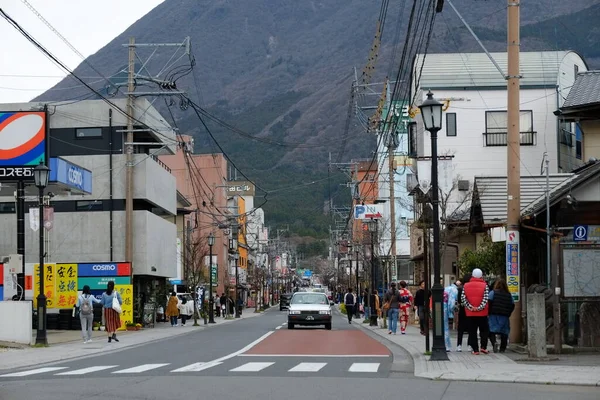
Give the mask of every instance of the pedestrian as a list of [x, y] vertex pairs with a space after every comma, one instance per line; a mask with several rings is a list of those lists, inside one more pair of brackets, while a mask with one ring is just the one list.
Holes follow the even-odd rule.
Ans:
[[167, 305], [166, 315], [169, 319], [172, 327], [178, 326], [179, 309], [178, 308], [179, 304], [179, 300], [176, 293], [172, 292]]
[[79, 315], [81, 323], [82, 334], [84, 343], [92, 342], [92, 332], [94, 315], [93, 310], [93, 304], [96, 303], [101, 304], [102, 302], [94, 297], [96, 296], [91, 295], [90, 287], [88, 285], [84, 285], [82, 292], [78, 297], [75, 308], [79, 310]]
[[119, 342], [115, 332], [121, 327], [120, 315], [117, 311], [113, 309], [113, 300], [116, 298], [121, 306], [122, 304], [122, 299], [119, 292], [114, 289], [114, 281], [109, 281], [107, 284], [107, 289], [102, 295], [101, 301], [103, 308], [105, 323], [105, 327], [108, 337], [108, 344], [112, 341]]
[[227, 295], [226, 297], [225, 293], [222, 293], [219, 300], [220, 300], [221, 313], [223, 318], [225, 319], [227, 316]]
[[[498, 279], [495, 283], [493, 289], [489, 294], [489, 300], [490, 304], [489, 311], [489, 315], [490, 341], [493, 347], [494, 353], [504, 353], [506, 349], [508, 341], [508, 337], [510, 332], [510, 323], [509, 318], [515, 307], [513, 298], [508, 289], [506, 281], [502, 279]], [[496, 335], [500, 336], [501, 340], [499, 350], [497, 345]]]
[[[182, 322], [182, 326], [185, 326], [187, 320], [190, 319], [193, 314], [193, 303], [186, 301], [188, 300], [184, 297], [178, 305], [179, 314], [180, 314]], [[190, 312], [190, 308], [191, 306], [191, 310]]]
[[[471, 274], [464, 274], [462, 281], [462, 285], [458, 289], [457, 300], [458, 298], [458, 311], [457, 316], [458, 320], [457, 329], [457, 343], [456, 352], [462, 352], [462, 348], [463, 338], [464, 333], [469, 333], [468, 319], [465, 312], [465, 308], [461, 301], [462, 295], [464, 289], [464, 285], [469, 282], [471, 278]], [[470, 341], [468, 339], [468, 351], [471, 351]]]
[[371, 310], [371, 308], [369, 304], [370, 298], [369, 293], [369, 289], [365, 287], [364, 292], [363, 299], [364, 319], [366, 320], [370, 318]]
[[400, 281], [399, 300], [399, 317], [401, 333], [403, 336], [406, 332], [406, 328], [408, 324], [410, 316], [410, 309], [413, 303], [413, 297], [411, 292], [407, 288], [407, 283], [404, 281]]
[[[469, 336], [470, 345], [472, 348], [472, 354], [479, 355], [481, 349], [481, 353], [488, 354], [487, 346], [489, 335], [488, 317], [489, 305], [489, 289], [487, 284], [483, 279], [483, 274], [480, 268], [475, 268], [472, 272], [472, 276], [470, 280], [464, 287], [461, 300], [465, 308], [466, 315], [469, 320], [468, 324], [470, 329]], [[481, 348], [479, 346], [477, 339], [477, 335], [478, 329], [481, 337]]]
[[387, 310], [388, 324], [389, 329], [388, 334], [396, 334], [397, 330], [398, 320], [400, 309], [399, 293], [396, 287], [396, 282], [392, 282], [389, 290], [385, 293], [384, 298], [384, 304], [383, 309], [384, 315]]
[[353, 289], [352, 288], [348, 288], [348, 292], [344, 295], [344, 302], [347, 316], [348, 320], [348, 323], [351, 324], [352, 319], [354, 312], [354, 307], [355, 307], [357, 303], [356, 301], [356, 297], [353, 293]]
[[221, 307], [220, 303], [220, 299], [218, 293], [215, 293], [215, 295], [213, 301], [213, 305], [215, 313], [215, 316], [218, 317], [220, 316]]
[[458, 297], [458, 288], [462, 282], [457, 281], [456, 282], [448, 286], [444, 289], [443, 300], [443, 309], [444, 331], [445, 343], [446, 351], [448, 352], [452, 351], [451, 339], [450, 334], [450, 330], [453, 324], [456, 305]]
[[416, 292], [414, 299], [414, 310], [417, 314], [419, 319], [420, 331], [421, 335], [426, 335], [425, 322], [425, 311], [426, 313], [425, 304], [425, 282], [423, 279], [419, 284], [419, 288]]

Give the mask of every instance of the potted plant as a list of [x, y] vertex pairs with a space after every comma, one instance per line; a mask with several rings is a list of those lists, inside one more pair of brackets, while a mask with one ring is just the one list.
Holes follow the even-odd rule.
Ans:
[[93, 325], [92, 329], [98, 331], [100, 330], [101, 324], [98, 322], [94, 322]]
[[129, 331], [133, 331], [137, 330], [136, 325], [135, 323], [129, 322], [127, 323], [126, 324], [126, 330]]
[[104, 325], [100, 325], [99, 330], [101, 331], [105, 331], [105, 326]]
[[136, 330], [138, 330], [142, 329], [142, 324], [138, 323], [135, 324]]

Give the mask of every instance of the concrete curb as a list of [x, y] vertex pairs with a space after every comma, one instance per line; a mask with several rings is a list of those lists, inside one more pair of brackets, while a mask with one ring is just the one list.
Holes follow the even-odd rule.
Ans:
[[[205, 329], [211, 329], [238, 321], [256, 317], [266, 314], [252, 312], [240, 319], [222, 320], [214, 324], [201, 325], [195, 328], [191, 325], [177, 329], [162, 328], [140, 331], [142, 335], [126, 335], [129, 337], [138, 339], [134, 342], [122, 342], [110, 345], [103, 342], [95, 342], [91, 345], [86, 345], [82, 343], [78, 346], [74, 346], [75, 341], [65, 342], [44, 348], [11, 349], [2, 353], [2, 358], [0, 374], [27, 368], [33, 366], [40, 367], [67, 362], [77, 359], [83, 359], [110, 354], [139, 347], [185, 335], [196, 333]], [[91, 347], [99, 345], [99, 347]]]

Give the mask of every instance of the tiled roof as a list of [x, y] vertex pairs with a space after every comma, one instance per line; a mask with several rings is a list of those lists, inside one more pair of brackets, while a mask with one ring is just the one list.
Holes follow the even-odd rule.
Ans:
[[[483, 218], [484, 225], [499, 225], [506, 222], [507, 214], [507, 178], [502, 176], [484, 176], [482, 177], [475, 177], [475, 195], [478, 196]], [[546, 177], [541, 176], [521, 176], [521, 213], [533, 202], [545, 194], [546, 186]], [[563, 183], [574, 175], [566, 172], [566, 174], [554, 174], [550, 175], [550, 188], [553, 188]]]
[[[551, 205], [559, 201], [572, 190], [589, 179], [600, 174], [600, 161], [595, 161], [575, 172], [572, 177], [553, 187], [551, 183], [550, 200]], [[546, 208], [546, 197], [545, 193], [532, 202], [522, 211], [522, 215], [533, 215], [545, 210]]]
[[587, 105], [598, 104], [600, 103], [600, 71], [589, 71], [578, 74], [574, 84], [569, 93], [561, 109], [569, 108], [573, 108]]

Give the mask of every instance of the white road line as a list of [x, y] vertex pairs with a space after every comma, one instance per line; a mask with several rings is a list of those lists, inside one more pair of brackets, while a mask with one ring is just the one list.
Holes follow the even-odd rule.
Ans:
[[274, 362], [249, 362], [238, 367], [230, 370], [230, 372], [258, 372], [274, 364]]
[[317, 354], [240, 354], [239, 357], [300, 357], [323, 358], [387, 358], [391, 356], [387, 355], [339, 355]]
[[160, 364], [145, 364], [130, 368], [113, 372], [111, 373], [116, 374], [137, 373], [139, 373], [169, 365], [169, 363], [164, 363]]
[[317, 372], [321, 370], [328, 363], [312, 363], [302, 362], [289, 370], [288, 372]]
[[111, 365], [107, 366], [95, 366], [81, 369], [77, 370], [70, 371], [54, 374], [59, 376], [68, 375], [83, 375], [89, 373], [95, 372], [118, 367], [118, 365]]
[[199, 372], [219, 365], [223, 363], [221, 362], [201, 362], [193, 364], [192, 364], [170, 371], [173, 372]]
[[68, 368], [66, 367], [43, 367], [45, 368], [41, 368], [25, 371], [13, 373], [2, 375], [0, 375], [0, 377], [21, 377], [39, 374], [56, 371]]
[[274, 329], [278, 330], [282, 328], [282, 326], [278, 326]]
[[349, 369], [348, 371], [351, 372], [377, 372], [380, 364], [378, 363], [353, 363]]
[[265, 334], [256, 340], [252, 342], [243, 348], [235, 352], [217, 359], [207, 362], [202, 362], [191, 364], [185, 367], [179, 368], [170, 372], [196, 372], [204, 370], [222, 364], [222, 362], [235, 357], [241, 355], [252, 348], [259, 343], [275, 332], [276, 331], [270, 331]]

